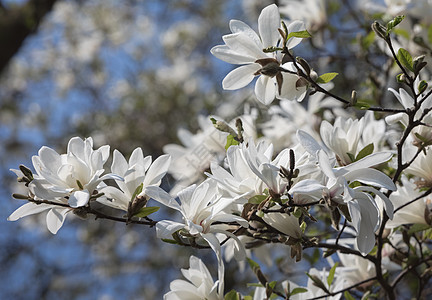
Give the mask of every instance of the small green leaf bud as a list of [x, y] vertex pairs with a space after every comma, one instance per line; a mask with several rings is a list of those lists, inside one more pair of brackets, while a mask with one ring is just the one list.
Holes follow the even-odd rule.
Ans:
[[387, 28], [382, 25], [377, 21], [375, 21], [372, 25], [371, 27], [374, 32], [380, 37], [384, 39], [388, 39]]
[[418, 85], [418, 89], [420, 94], [424, 92], [427, 88], [428, 87], [428, 83], [424, 80], [422, 80]]
[[353, 89], [351, 96], [351, 102], [352, 106], [355, 106], [357, 102], [357, 92], [354, 90]]

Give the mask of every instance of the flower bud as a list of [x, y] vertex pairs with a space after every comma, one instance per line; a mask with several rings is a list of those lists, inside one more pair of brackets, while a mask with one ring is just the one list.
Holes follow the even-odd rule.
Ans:
[[374, 32], [380, 37], [386, 40], [388, 38], [387, 29], [377, 21], [375, 21], [372, 25], [371, 27]]

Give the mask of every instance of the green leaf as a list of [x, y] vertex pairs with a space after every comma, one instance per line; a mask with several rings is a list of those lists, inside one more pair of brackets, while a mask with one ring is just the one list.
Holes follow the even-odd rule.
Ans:
[[406, 39], [409, 40], [410, 40], [410, 36], [409, 32], [403, 29], [399, 28], [395, 29], [392, 31], [397, 35], [401, 36]]
[[370, 104], [366, 102], [362, 101], [357, 101], [357, 103], [353, 106], [355, 107], [362, 110], [368, 110], [366, 109], [370, 108]]
[[330, 287], [334, 279], [335, 272], [336, 268], [337, 267], [339, 263], [337, 261], [332, 267], [330, 270], [329, 274], [327, 278], [327, 282], [329, 287]]
[[355, 159], [355, 161], [357, 161], [373, 153], [374, 149], [374, 144], [372, 143], [370, 143], [361, 150], [360, 151], [357, 155]]
[[308, 273], [305, 274], [313, 281], [313, 284], [323, 290], [324, 292], [329, 293], [329, 291], [325, 285], [318, 276], [314, 275], [311, 275]]
[[273, 291], [276, 286], [277, 282], [277, 281], [273, 281], [269, 283], [268, 284], [268, 285]]
[[252, 197], [248, 200], [248, 203], [255, 204], [259, 204], [266, 199], [267, 199], [267, 196], [265, 195], [256, 195]]
[[345, 299], [348, 300], [355, 300], [355, 298], [347, 291], [345, 291], [344, 294]]
[[431, 24], [428, 29], [428, 40], [431, 45], [432, 43], [432, 24]]
[[143, 189], [143, 183], [141, 183], [136, 189], [133, 194], [131, 200], [132, 202], [137, 196], [137, 195], [141, 193]]
[[174, 240], [170, 239], [166, 239], [162, 238], [161, 240], [164, 242], [171, 244], [178, 244], [178, 242]]
[[432, 228], [425, 230], [424, 233], [424, 238], [426, 239], [430, 239], [428, 240], [432, 239]]
[[411, 235], [417, 232], [418, 232], [431, 228], [431, 226], [426, 224], [413, 224], [408, 231], [408, 235]]
[[238, 291], [232, 290], [226, 294], [224, 298], [224, 300], [240, 300], [240, 298], [237, 292]]
[[338, 74], [338, 73], [333, 72], [331, 73], [326, 73], [318, 77], [318, 78], [316, 82], [319, 83], [327, 83], [334, 79]]
[[346, 153], [349, 158], [350, 158], [351, 162], [354, 162], [355, 160], [355, 156], [351, 153], [348, 152]]
[[308, 38], [313, 36], [306, 30], [302, 31], [294, 32], [289, 33], [286, 40], [288, 41], [289, 39], [293, 37], [298, 38]]
[[254, 270], [260, 268], [259, 264], [254, 261], [251, 259], [247, 257], [247, 259], [246, 257], [248, 263], [252, 270]]
[[426, 89], [428, 87], [428, 83], [424, 80], [422, 80], [418, 85], [418, 87], [419, 93], [423, 93]]
[[133, 216], [136, 217], [142, 218], [147, 216], [159, 210], [161, 208], [159, 207], [143, 207]]
[[392, 20], [387, 23], [387, 33], [388, 33], [395, 27], [400, 23], [402, 22], [402, 20], [406, 17], [403, 15], [399, 15], [401, 16], [397, 16]]
[[398, 49], [397, 58], [402, 65], [406, 68], [412, 72], [414, 72], [413, 64], [413, 60], [411, 54], [406, 50], [402, 48]]
[[297, 294], [304, 293], [308, 291], [306, 288], [298, 287], [296, 288], [295, 288], [290, 292], [290, 296], [296, 295]]
[[253, 300], [252, 296], [246, 295], [248, 296], [243, 296], [243, 300]]
[[225, 150], [228, 150], [229, 147], [233, 145], [239, 145], [239, 143], [235, 138], [234, 136], [230, 134], [230, 135], [227, 136], [227, 142], [225, 146]]

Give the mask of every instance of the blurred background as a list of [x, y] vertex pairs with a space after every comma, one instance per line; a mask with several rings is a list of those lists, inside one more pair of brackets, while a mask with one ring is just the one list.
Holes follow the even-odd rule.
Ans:
[[[188, 267], [189, 256], [194, 250], [165, 244], [155, 238], [154, 229], [89, 218], [85, 221], [71, 215], [56, 236], [51, 235], [46, 228], [43, 214], [13, 222], [6, 221], [7, 217], [24, 202], [12, 199], [11, 193], [20, 191], [15, 175], [8, 170], [22, 164], [31, 167], [31, 157], [45, 144], [64, 154], [68, 139], [74, 136], [93, 137], [96, 147], [107, 144], [128, 156], [138, 146], [143, 148], [145, 154], [155, 156], [162, 154], [162, 147], [169, 143], [179, 143], [177, 128], [184, 128], [196, 133], [199, 128], [197, 116], [215, 113], [228, 120], [236, 113], [242, 113], [244, 103], [258, 107], [251, 87], [232, 93], [221, 91], [221, 80], [234, 66], [219, 61], [210, 54], [211, 47], [222, 43], [221, 35], [229, 33], [228, 21], [232, 18], [242, 20], [256, 28], [258, 15], [263, 7], [275, 2], [282, 6], [291, 1], [211, 0], [118, 1], [110, 0], [26, 0], [0, 2], [0, 224], [0, 299], [156, 299], [161, 299], [173, 279], [180, 278], [180, 268]], [[311, 10], [288, 8], [284, 13], [289, 18], [296, 14], [305, 21], [314, 38], [299, 48], [310, 63], [322, 73], [331, 71], [340, 73], [335, 82], [349, 92], [353, 86], [362, 89], [363, 100], [374, 99], [378, 104], [382, 100], [390, 71], [385, 78], [374, 78], [370, 68], [381, 70], [387, 58], [373, 53], [378, 47], [371, 47], [370, 23], [362, 13], [352, 13], [357, 1], [319, 1], [305, 1]], [[226, 291], [245, 281], [256, 281], [240, 273], [235, 263], [228, 265]], [[200, 251], [200, 257], [207, 257], [212, 274], [216, 277], [214, 255], [210, 252]], [[280, 274], [292, 273], [295, 269], [281, 268], [289, 253], [280, 251]], [[310, 266], [316, 263], [320, 253], [305, 253]], [[371, 65], [359, 64], [357, 58], [367, 57]], [[361, 88], [357, 85], [359, 77], [365, 83]], [[372, 75], [362, 79], [365, 70]], [[164, 184], [169, 187], [171, 183], [168, 179]], [[333, 40], [324, 46], [326, 39]]]

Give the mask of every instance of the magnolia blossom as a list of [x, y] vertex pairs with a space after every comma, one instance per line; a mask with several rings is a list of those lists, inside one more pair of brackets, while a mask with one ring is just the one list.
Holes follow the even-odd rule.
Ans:
[[280, 10], [281, 14], [286, 16], [292, 20], [303, 20], [308, 28], [311, 28], [312, 31], [316, 31], [320, 29], [320, 27], [326, 24], [327, 20], [326, 9], [326, 5], [325, 0], [282, 0]]
[[[427, 197], [422, 198], [397, 211], [394, 215], [393, 220], [389, 220], [386, 224], [386, 228], [393, 228], [405, 224], [430, 224], [430, 211], [429, 204], [432, 200]], [[417, 188], [416, 184], [412, 180], [408, 180], [406, 177], [402, 177], [401, 180], [403, 185], [398, 186], [397, 190], [390, 195], [390, 199], [395, 207], [395, 209], [420, 196], [421, 192]]]
[[[336, 292], [343, 289], [347, 286], [346, 280], [339, 271], [340, 267], [337, 267], [334, 274], [333, 282], [329, 285], [327, 281], [328, 275], [329, 277], [329, 272], [324, 269], [321, 271], [315, 268], [311, 268], [308, 272], [309, 275], [314, 276], [319, 279], [330, 292]], [[324, 290], [317, 286], [311, 278], [308, 278], [306, 289], [307, 289], [307, 292], [297, 294], [290, 297], [290, 299], [296, 300], [309, 299], [326, 295], [328, 294]], [[291, 291], [300, 286], [290, 281], [281, 284], [287, 287], [289, 286]], [[342, 293], [338, 293], [337, 295], [333, 296], [326, 297], [325, 299], [336, 300], [341, 298]]]
[[[105, 171], [103, 166], [109, 156], [109, 146], [103, 146], [96, 150], [93, 149], [93, 141], [91, 137], [84, 140], [78, 137], [74, 137], [69, 141], [66, 154], [59, 154], [54, 150], [45, 146], [40, 149], [37, 156], [33, 156], [32, 161], [37, 174], [34, 175], [34, 179], [29, 183], [29, 191], [35, 200], [46, 200], [68, 205], [72, 208], [85, 206], [88, 202], [91, 196], [96, 190], [103, 180], [110, 179], [122, 180], [122, 178], [113, 174], [108, 174], [101, 176]], [[49, 204], [43, 204], [37, 205], [33, 203], [27, 203], [15, 211], [8, 219], [13, 221], [26, 216], [48, 210], [47, 221], [48, 228], [52, 233], [56, 233], [63, 223], [66, 215], [71, 209]]]
[[[285, 213], [266, 213], [262, 219], [268, 224], [279, 231], [293, 238], [300, 239], [302, 235], [302, 233], [299, 222], [299, 219], [293, 215], [289, 215]], [[277, 205], [271, 209], [276, 209], [281, 207]]]
[[[416, 176], [418, 179], [417, 183], [419, 186], [430, 187], [432, 186], [432, 151], [431, 147], [426, 148], [426, 153], [422, 151], [410, 166], [406, 169], [406, 173]], [[412, 148], [410, 152], [414, 152]]]
[[339, 164], [343, 166], [352, 162], [352, 161], [348, 154], [349, 153], [355, 156], [357, 152], [357, 148], [364, 126], [364, 119], [357, 120], [349, 119], [344, 119], [338, 116], [333, 125], [326, 121], [325, 120], [321, 123], [320, 132], [321, 137], [325, 145], [334, 152]]
[[145, 197], [145, 188], [149, 186], [159, 186], [162, 178], [166, 173], [169, 167], [171, 159], [170, 155], [163, 155], [159, 157], [152, 163], [152, 159], [151, 156], [144, 157], [141, 148], [136, 148], [132, 153], [128, 162], [118, 150], [114, 150], [113, 159], [111, 170], [114, 173], [122, 177], [124, 180], [115, 180], [120, 189], [112, 186], [105, 186], [99, 190], [105, 194], [105, 196], [113, 200], [108, 200], [104, 198], [98, 199], [99, 202], [112, 207], [126, 211], [128, 210], [128, 206], [138, 188], [142, 183], [141, 192], [136, 195], [138, 197]]
[[[260, 75], [256, 83], [255, 89], [255, 93], [259, 101], [267, 105], [271, 103], [275, 97], [301, 101], [305, 95], [307, 87], [300, 83], [298, 75], [280, 71], [284, 70], [295, 71], [291, 63], [281, 64], [281, 59], [277, 54], [264, 52], [263, 49], [273, 46], [277, 46], [280, 39], [280, 34], [278, 30], [280, 26], [280, 16], [277, 6], [273, 4], [264, 8], [259, 17], [258, 22], [259, 35], [246, 24], [241, 21], [235, 20], [230, 21], [231, 34], [223, 36], [225, 45], [216, 46], [211, 49], [211, 53], [218, 58], [232, 64], [240, 64], [241, 66], [230, 72], [224, 79], [222, 83], [224, 89], [233, 90], [241, 88], [247, 85], [253, 80], [255, 76]], [[287, 26], [289, 33], [301, 31], [305, 30], [304, 22], [296, 21]], [[287, 48], [290, 49], [302, 42], [300, 38], [291, 37], [287, 43]]]
[[164, 300], [182, 300], [186, 299], [191, 300], [222, 300], [223, 298], [223, 280], [223, 274], [215, 283], [209, 271], [203, 262], [198, 258], [194, 256], [190, 256], [190, 268], [181, 270], [182, 274], [188, 281], [180, 279], [175, 280], [170, 283], [170, 291], [164, 295]]
[[220, 244], [215, 234], [222, 234], [234, 239], [237, 243], [236, 253], [236, 257], [240, 260], [244, 259], [245, 254], [243, 246], [236, 236], [227, 230], [227, 226], [214, 224], [216, 222], [235, 222], [244, 227], [248, 227], [248, 222], [239, 216], [223, 211], [230, 204], [232, 200], [228, 198], [221, 198], [221, 196], [216, 190], [217, 187], [215, 182], [211, 180], [207, 180], [199, 185], [192, 185], [184, 189], [177, 194], [180, 204], [167, 193], [160, 188], [155, 186], [148, 186], [145, 191], [146, 195], [163, 204], [180, 212], [183, 217], [184, 223], [181, 223], [169, 220], [163, 220], [158, 222], [156, 226], [157, 236], [161, 238], [172, 238], [172, 234], [180, 229], [184, 229], [191, 235], [205, 240], [215, 252], [221, 262]]
[[[415, 139], [415, 144], [420, 144], [425, 141], [428, 143], [432, 143], [432, 131], [430, 126], [432, 126], [432, 111], [430, 111], [426, 114], [425, 112], [432, 106], [432, 98], [428, 97], [427, 99], [422, 102], [414, 117], [415, 121], [419, 120], [424, 113], [425, 115], [421, 121], [427, 125], [416, 126], [412, 131], [413, 138]], [[399, 92], [389, 87], [389, 92], [390, 90], [405, 109], [415, 109], [415, 101], [413, 97], [406, 91], [402, 88], [399, 89]], [[408, 114], [400, 112], [386, 117], [385, 120], [388, 124], [393, 124], [397, 122], [402, 123], [405, 127], [408, 125], [409, 119]]]

